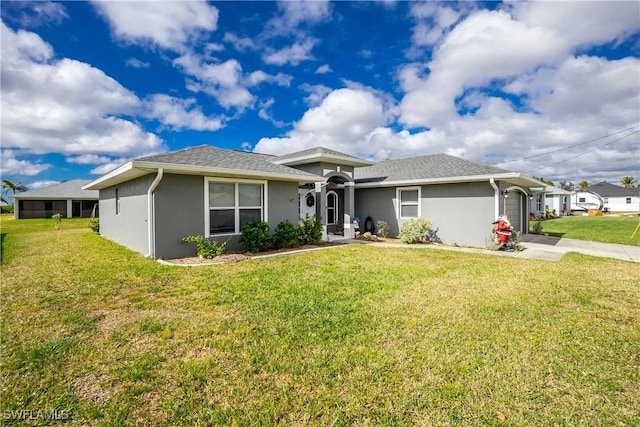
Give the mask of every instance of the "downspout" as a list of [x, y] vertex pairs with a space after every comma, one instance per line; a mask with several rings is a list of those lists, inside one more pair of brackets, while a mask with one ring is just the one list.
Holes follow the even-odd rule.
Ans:
[[497, 218], [500, 213], [499, 204], [500, 201], [499, 197], [500, 193], [499, 187], [495, 184], [495, 182], [494, 178], [490, 178], [490, 181], [489, 181], [491, 185], [494, 189], [494, 218]]
[[145, 256], [145, 258], [155, 258], [155, 243], [154, 204], [153, 202], [154, 192], [157, 187], [162, 179], [163, 175], [163, 168], [158, 168], [157, 175], [154, 180], [151, 184], [147, 192], [148, 202], [148, 252]]

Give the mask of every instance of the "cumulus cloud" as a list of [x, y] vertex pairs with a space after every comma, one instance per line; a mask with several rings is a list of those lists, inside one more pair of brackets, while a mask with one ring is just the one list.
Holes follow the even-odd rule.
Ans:
[[12, 2], [3, 2], [2, 7], [2, 15], [3, 19], [20, 24], [22, 27], [33, 28], [51, 24], [60, 24], [64, 19], [68, 18], [64, 5], [60, 3], [48, 1], [14, 1]]
[[174, 130], [179, 130], [188, 129], [214, 131], [224, 127], [223, 121], [219, 118], [215, 117], [208, 117], [203, 114], [200, 107], [196, 105], [196, 100], [192, 98], [186, 99], [182, 99], [162, 94], [154, 94], [144, 101], [144, 110], [143, 115], [149, 118], [158, 120], [164, 125]]
[[325, 74], [333, 72], [329, 64], [325, 64], [320, 66], [316, 69], [315, 74]]
[[308, 110], [299, 121], [294, 124], [294, 129], [288, 133], [286, 137], [278, 138], [263, 138], [256, 144], [255, 151], [264, 153], [277, 154], [301, 150], [317, 146], [325, 146], [331, 148], [340, 149], [346, 152], [353, 152], [356, 148], [373, 129], [386, 125], [389, 120], [389, 114], [384, 107], [384, 102], [369, 91], [344, 88], [330, 92], [319, 105]]
[[54, 152], [83, 154], [96, 153], [141, 153], [157, 150], [163, 145], [161, 140], [132, 122], [118, 116], [134, 113], [140, 105], [139, 98], [100, 70], [78, 61], [67, 59], [56, 60], [53, 56], [53, 49], [36, 34], [24, 31], [15, 32], [2, 23], [1, 27], [3, 43], [2, 80], [2, 94], [1, 103], [3, 115], [1, 134], [4, 147], [28, 149], [32, 153], [40, 154]]
[[146, 46], [155, 46], [180, 52], [184, 51], [189, 42], [217, 29], [218, 9], [201, 0], [193, 1], [159, 2], [155, 1], [132, 1], [128, 2], [110, 1], [92, 1], [98, 11], [108, 22], [115, 37], [128, 43]]
[[126, 65], [135, 68], [149, 68], [150, 64], [146, 62], [144, 62], [136, 58], [130, 58], [126, 61]]
[[315, 39], [308, 38], [304, 40], [296, 42], [293, 45], [279, 49], [267, 48], [267, 52], [263, 55], [263, 59], [267, 64], [280, 65], [290, 64], [294, 66], [298, 65], [301, 62], [310, 60], [314, 58], [311, 51], [316, 43]]
[[304, 0], [302, 1], [282, 1], [278, 2], [278, 9], [280, 13], [272, 18], [266, 23], [264, 36], [268, 38], [298, 33], [300, 24], [306, 24], [313, 25], [330, 19], [332, 8], [328, 0]]
[[50, 164], [44, 164], [38, 161], [33, 162], [29, 160], [19, 159], [16, 157], [19, 155], [15, 150], [5, 149], [0, 153], [0, 169], [1, 175], [34, 176], [52, 167]]

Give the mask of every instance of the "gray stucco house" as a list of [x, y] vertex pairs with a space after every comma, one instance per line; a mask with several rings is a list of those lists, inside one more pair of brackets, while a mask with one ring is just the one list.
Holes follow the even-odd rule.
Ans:
[[288, 220], [295, 224], [308, 213], [321, 216], [327, 234], [338, 234], [349, 237], [354, 235], [353, 218], [360, 218], [361, 229], [383, 219], [391, 225], [391, 235], [397, 234], [402, 223], [416, 217], [424, 217], [439, 229], [439, 236], [445, 242], [483, 246], [491, 232], [491, 224], [499, 213], [506, 212], [517, 231], [528, 231], [529, 200], [535, 192], [544, 191], [544, 183], [524, 175], [442, 154], [384, 161], [377, 163], [321, 147], [280, 156], [229, 150], [205, 145], [133, 160], [86, 185], [85, 189], [98, 190], [100, 194], [101, 234], [149, 257], [170, 258], [194, 255], [194, 247], [180, 243], [185, 235], [201, 235], [221, 241], [231, 238], [229, 248], [235, 249], [242, 225], [261, 218], [273, 228], [281, 221]]
[[99, 192], [94, 190], [87, 190], [82, 188], [91, 181], [87, 180], [75, 179], [39, 189], [18, 193], [12, 196], [14, 200], [14, 215], [16, 219], [35, 218], [51, 218], [52, 214], [60, 213], [64, 218], [81, 217], [89, 217], [93, 214], [98, 217], [98, 213], [94, 208], [98, 202], [99, 198]]

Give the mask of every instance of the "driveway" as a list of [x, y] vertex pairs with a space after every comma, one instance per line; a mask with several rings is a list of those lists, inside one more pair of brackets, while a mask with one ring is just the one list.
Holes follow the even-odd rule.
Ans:
[[516, 257], [555, 260], [559, 260], [566, 252], [576, 252], [593, 256], [613, 258], [629, 261], [640, 262], [640, 247], [627, 245], [604, 243], [563, 238], [532, 234], [521, 235], [521, 243], [527, 248], [524, 252], [517, 253]]

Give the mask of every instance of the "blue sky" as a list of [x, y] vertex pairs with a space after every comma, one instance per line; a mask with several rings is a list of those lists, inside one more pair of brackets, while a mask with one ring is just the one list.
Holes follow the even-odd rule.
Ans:
[[1, 108], [2, 178], [21, 182], [35, 188], [67, 179], [96, 177], [135, 157], [202, 144], [276, 154], [322, 146], [374, 160], [443, 153], [555, 181], [617, 182], [623, 175], [640, 179], [640, 8], [637, 2], [393, 2], [215, 2], [17, 2], [0, 2], [2, 15], [2, 89]]

